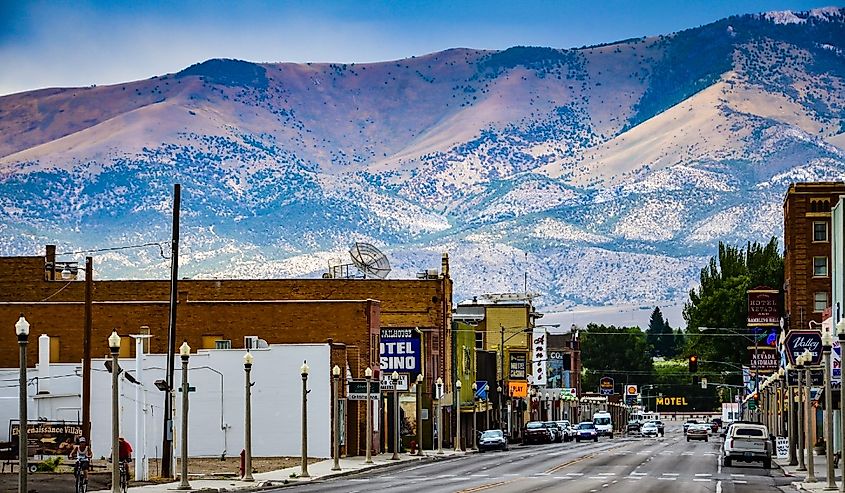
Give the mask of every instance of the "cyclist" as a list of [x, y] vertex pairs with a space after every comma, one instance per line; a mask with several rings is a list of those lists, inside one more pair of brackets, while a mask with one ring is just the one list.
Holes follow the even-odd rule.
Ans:
[[82, 474], [83, 481], [87, 483], [88, 477], [88, 470], [90, 467], [90, 461], [93, 455], [90, 446], [88, 445], [85, 437], [80, 437], [77, 444], [74, 447], [72, 451], [68, 455], [68, 459], [76, 459], [76, 466]]
[[121, 463], [126, 463], [128, 467], [132, 460], [132, 454], [133, 450], [131, 445], [124, 437], [119, 437], [119, 459]]

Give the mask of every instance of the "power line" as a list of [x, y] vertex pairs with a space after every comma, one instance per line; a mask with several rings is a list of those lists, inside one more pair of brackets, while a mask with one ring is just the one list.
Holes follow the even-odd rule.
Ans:
[[151, 246], [156, 246], [160, 249], [160, 254], [163, 259], [169, 259], [169, 257], [165, 255], [164, 250], [162, 245], [168, 242], [151, 242], [142, 244], [116, 247], [101, 248], [99, 249], [82, 250], [70, 252], [64, 252], [56, 254], [58, 255], [75, 255], [89, 253], [97, 253], [102, 252], [123, 250], [128, 249], [141, 248]]

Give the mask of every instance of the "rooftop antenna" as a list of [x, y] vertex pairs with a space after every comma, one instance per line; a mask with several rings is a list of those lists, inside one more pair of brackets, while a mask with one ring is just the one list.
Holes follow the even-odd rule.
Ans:
[[389, 262], [384, 253], [371, 244], [360, 242], [356, 242], [349, 251], [353, 264], [363, 273], [365, 280], [368, 276], [383, 279], [388, 275], [391, 270]]

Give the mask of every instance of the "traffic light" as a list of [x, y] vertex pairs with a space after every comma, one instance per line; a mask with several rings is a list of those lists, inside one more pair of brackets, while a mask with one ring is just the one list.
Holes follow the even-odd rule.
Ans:
[[689, 366], [689, 372], [692, 373], [696, 373], [698, 370], [698, 359], [697, 355], [691, 355], [688, 360]]

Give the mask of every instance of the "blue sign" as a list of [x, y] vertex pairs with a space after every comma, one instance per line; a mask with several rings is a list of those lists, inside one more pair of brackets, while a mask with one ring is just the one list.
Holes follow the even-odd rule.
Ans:
[[475, 393], [475, 398], [481, 400], [487, 400], [488, 396], [488, 388], [487, 381], [475, 381], [476, 388]]
[[411, 374], [412, 380], [421, 372], [421, 344], [419, 333], [410, 328], [383, 328], [380, 332], [380, 368], [383, 373], [390, 373], [394, 371]]
[[820, 365], [822, 357], [822, 340], [821, 333], [817, 331], [807, 330], [794, 330], [787, 333], [786, 339], [784, 344], [787, 356], [791, 363], [795, 364], [796, 358], [807, 350], [814, 356], [809, 364], [811, 366]]

